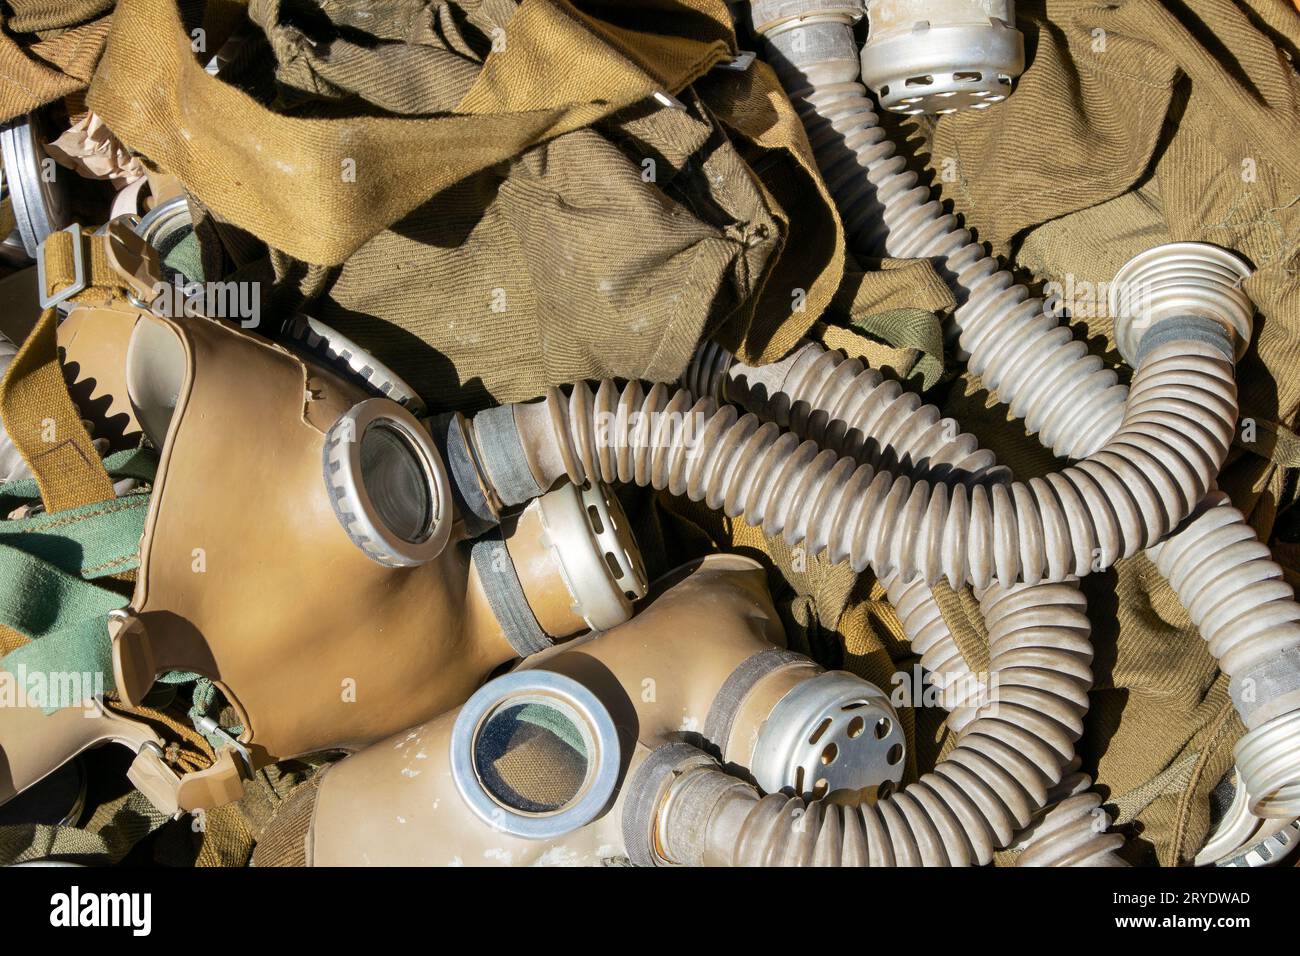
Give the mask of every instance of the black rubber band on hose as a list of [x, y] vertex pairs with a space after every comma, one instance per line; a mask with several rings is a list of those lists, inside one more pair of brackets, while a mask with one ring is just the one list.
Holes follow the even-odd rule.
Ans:
[[1229, 361], [1235, 361], [1234, 347], [1231, 335], [1223, 324], [1211, 319], [1194, 315], [1178, 315], [1159, 321], [1141, 336], [1137, 349], [1135, 369], [1142, 364], [1153, 349], [1160, 345], [1175, 341], [1195, 341], [1213, 346], [1223, 351]]
[[467, 444], [467, 439], [462, 428], [462, 421], [458, 416], [450, 415], [435, 419], [432, 431], [446, 463], [451, 481], [454, 505], [464, 522], [468, 537], [474, 538], [499, 525], [500, 519], [483, 493], [477, 468]]
[[807, 663], [809, 659], [795, 652], [782, 648], [772, 647], [751, 656], [738, 665], [726, 679], [719, 690], [706, 717], [703, 734], [706, 741], [716, 749], [716, 755], [720, 757], [727, 743], [735, 718], [744, 699], [752, 688], [763, 678], [773, 671], [794, 663]]
[[555, 642], [540, 626], [525, 596], [512, 560], [499, 533], [495, 532], [483, 537], [473, 543], [471, 553], [473, 562], [490, 607], [496, 617], [513, 649], [523, 658], [551, 647]]
[[474, 418], [474, 433], [481, 458], [496, 496], [507, 506], [522, 504], [540, 496], [544, 491], [537, 483], [526, 458], [515, 421], [513, 406], [503, 405], [480, 412]]
[[624, 848], [631, 863], [636, 866], [670, 866], [654, 850], [653, 830], [659, 803], [666, 785], [676, 771], [696, 764], [717, 766], [717, 762], [700, 750], [684, 742], [673, 742], [662, 745], [652, 752], [624, 783], [625, 798], [621, 820]]

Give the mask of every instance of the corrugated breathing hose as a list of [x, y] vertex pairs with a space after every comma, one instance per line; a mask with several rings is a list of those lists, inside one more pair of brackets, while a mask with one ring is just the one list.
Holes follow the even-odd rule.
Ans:
[[[826, 551], [833, 562], [846, 561], [858, 572], [871, 565], [879, 575], [921, 576], [931, 584], [945, 575], [953, 585], [1056, 581], [1104, 570], [1119, 559], [1158, 542], [1186, 516], [1207, 491], [1228, 450], [1235, 424], [1235, 390], [1231, 361], [1214, 345], [1179, 335], [1157, 343], [1138, 366], [1123, 427], [1096, 455], [1053, 476], [1010, 484], [934, 484], [862, 465], [777, 428], [713, 403], [692, 408], [688, 392], [655, 387], [647, 396], [636, 383], [622, 389], [604, 381], [595, 395], [583, 384], [566, 396], [553, 388], [546, 398], [558, 451], [570, 480], [634, 481], [706, 501], [794, 545], [803, 542], [811, 556]], [[681, 422], [701, 422], [696, 440], [683, 440]]]
[[[956, 423], [880, 374], [815, 343], [807, 343], [782, 362], [756, 369], [742, 364], [714, 343], [705, 343], [691, 362], [681, 381], [695, 393], [729, 401], [838, 452], [897, 473], [943, 475], [967, 481], [1005, 479], [1007, 473], [972, 435], [960, 433]], [[905, 581], [895, 574], [882, 579], [911, 646], [932, 684], [943, 690], [949, 725], [960, 741], [975, 722], [982, 703], [1002, 691], [1001, 680], [1010, 675], [1021, 682], [1007, 691], [1019, 705], [1032, 707], [1042, 700], [1023, 699], [1025, 682], [1054, 692], [1053, 706], [1082, 715], [1087, 711], [1090, 674], [1084, 669], [1074, 684], [1053, 683], [1051, 670], [1037, 669], [1035, 656], [1061, 649], [1053, 639], [1060, 633], [1076, 637], [1076, 627], [1087, 622], [1084, 597], [1061, 602], [1059, 584], [1018, 588], [1014, 594], [986, 590], [979, 595], [989, 633], [990, 653], [997, 653], [1005, 671], [995, 678], [970, 672], [927, 585], [920, 577]], [[1080, 835], [1077, 825], [1045, 830], [1037, 854], [1093, 866], [1093, 855], [1072, 853]], [[1089, 814], [1087, 825], [1107, 849], [1101, 859], [1112, 866], [1118, 858], [1108, 851], [1123, 844], [1122, 836], [1106, 833], [1104, 810]], [[1072, 804], [1100, 807], [1100, 797], [1083, 795]], [[1027, 640], [1026, 627], [1033, 627], [1038, 646]], [[1051, 819], [1060, 821], [1068, 809], [1062, 808]], [[1021, 642], [1014, 651], [1008, 648], [1011, 641]]]
[[[882, 531], [867, 488], [876, 480], [875, 470], [758, 419], [707, 398], [693, 401], [689, 391], [655, 384], [647, 394], [636, 382], [621, 388], [606, 379], [594, 393], [581, 383], [567, 395], [553, 388], [542, 403], [515, 407], [521, 443], [530, 461], [552, 461], [576, 485], [593, 478], [665, 489], [719, 509], [796, 543], [804, 540], [812, 553], [828, 550], [833, 560], [842, 560]], [[889, 799], [856, 811], [860, 837], [877, 846], [877, 859], [886, 862], [944, 864], [985, 863], [1036, 815], [1073, 756], [1091, 686], [1089, 627], [1082, 595], [1071, 583], [990, 587], [981, 597], [990, 632], [990, 679], [997, 692], [972, 715], [955, 750], [937, 769]], [[685, 440], [686, 421], [702, 422]], [[538, 476], [546, 486], [561, 475]]]
[[[862, 11], [856, 0], [759, 0], [752, 4], [755, 27], [768, 40], [769, 56], [802, 118], [849, 235], [860, 247], [901, 256], [937, 257], [961, 302], [953, 318], [972, 369], [1054, 453], [1074, 457], [1096, 453], [1121, 427], [1127, 391], [1045, 307], [979, 247], [913, 174], [879, 127], [874, 105], [858, 80], [858, 65], [851, 25]], [[1212, 649], [1234, 646], [1236, 660], [1223, 668], [1233, 679], [1235, 700], [1249, 730], [1235, 750], [1254, 813], [1280, 817], [1300, 816], [1300, 626], [1300, 611], [1269, 555], [1239, 513], [1229, 508], [1210, 525], [1192, 521], [1186, 530], [1200, 529], [1197, 557], [1209, 574], [1184, 577], [1173, 585], [1184, 606], [1212, 604], [1218, 612], [1203, 611], [1198, 626]], [[1245, 272], [1231, 254], [1181, 242], [1138, 257], [1115, 279], [1114, 288], [1153, 312], [1202, 314], [1204, 284], [1240, 282]], [[1237, 333], [1236, 353], [1248, 342], [1251, 315], [1243, 294], [1235, 303], [1221, 296], [1217, 305]], [[1141, 322], [1117, 329], [1121, 350], [1133, 362]], [[1179, 534], [1171, 538], [1165, 551], [1178, 550]], [[1207, 580], [1215, 583], [1209, 590], [1194, 591]]]
[[1121, 867], [1129, 865], [1115, 853], [1123, 846], [1123, 838], [1118, 834], [1106, 831], [1110, 821], [1101, 807], [1100, 796], [1090, 791], [1091, 780], [1087, 775], [1075, 772], [1068, 775], [1058, 786], [1049, 807], [1021, 838], [1024, 845], [1015, 861], [1017, 867], [1062, 867], [1066, 866]]
[[824, 178], [835, 199], [848, 235], [858, 249], [901, 257], [933, 257], [939, 259], [960, 302], [954, 318], [961, 348], [970, 355], [970, 368], [991, 390], [1013, 389], [1012, 412], [1056, 454], [1075, 459], [1100, 446], [1120, 425], [1126, 400], [1114, 374], [1078, 340], [981, 247], [908, 167], [880, 125], [874, 102], [859, 80], [859, 59], [851, 25], [861, 14], [861, 4], [850, 0], [802, 3], [797, 13], [779, 0], [751, 3], [754, 25], [767, 42], [767, 56], [803, 121]]

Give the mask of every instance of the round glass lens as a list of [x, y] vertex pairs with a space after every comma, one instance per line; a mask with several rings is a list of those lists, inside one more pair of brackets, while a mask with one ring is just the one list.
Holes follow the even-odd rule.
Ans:
[[531, 701], [526, 703], [509, 703], [497, 709], [482, 726], [474, 745], [474, 760], [478, 777], [487, 791], [502, 805], [518, 811], [533, 813], [550, 813], [563, 809], [579, 795], [588, 772], [587, 748], [580, 730], [569, 715], [548, 703]]
[[377, 421], [367, 428], [362, 438], [360, 453], [361, 472], [366, 491], [379, 517], [392, 532], [406, 541], [419, 542], [429, 535], [434, 518], [428, 479], [417, 451], [398, 429]]

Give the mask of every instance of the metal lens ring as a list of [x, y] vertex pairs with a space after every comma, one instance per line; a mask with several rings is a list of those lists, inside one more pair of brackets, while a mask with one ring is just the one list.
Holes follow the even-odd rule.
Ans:
[[390, 400], [376, 397], [359, 403], [338, 419], [325, 437], [323, 456], [324, 478], [337, 519], [352, 541], [377, 563], [392, 567], [417, 566], [438, 557], [448, 542], [453, 521], [451, 492], [447, 471], [431, 435], [408, 410]]
[[[473, 812], [494, 829], [528, 839], [549, 839], [562, 836], [590, 823], [609, 806], [618, 783], [621, 763], [620, 747], [614, 722], [604, 705], [589, 689], [570, 677], [555, 672], [529, 669], [507, 674], [486, 684], [467, 701], [456, 718], [451, 739], [451, 770], [457, 790]], [[527, 760], [511, 761], [512, 749], [517, 745]], [[550, 755], [538, 768], [539, 751]]]
[[69, 201], [64, 176], [46, 174], [45, 162], [52, 162], [45, 152], [42, 122], [36, 113], [0, 127], [0, 159], [3, 163], [8, 193], [18, 232], [28, 257], [37, 258], [40, 245], [50, 234], [65, 227], [70, 221]]

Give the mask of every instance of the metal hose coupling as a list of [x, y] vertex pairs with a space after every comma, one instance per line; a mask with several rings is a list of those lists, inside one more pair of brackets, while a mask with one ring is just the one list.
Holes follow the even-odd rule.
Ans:
[[1010, 96], [1013, 81], [1024, 70], [1024, 41], [1015, 25], [1014, 0], [866, 0], [870, 30], [861, 54], [861, 76], [885, 109], [908, 114], [932, 113], [946, 114], [965, 109], [984, 109]]

